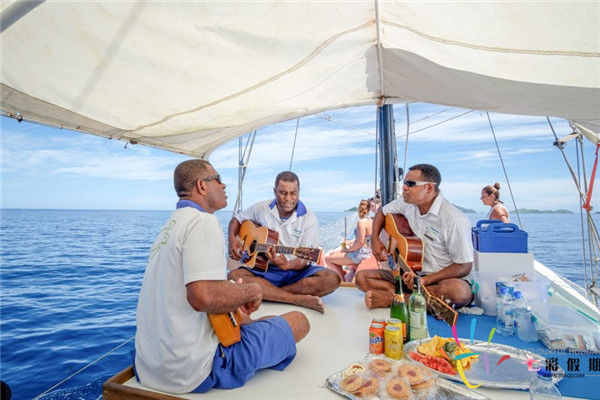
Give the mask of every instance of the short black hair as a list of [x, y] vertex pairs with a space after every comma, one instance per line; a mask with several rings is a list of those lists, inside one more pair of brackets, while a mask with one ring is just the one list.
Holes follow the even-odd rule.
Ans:
[[409, 171], [416, 170], [421, 171], [422, 177], [427, 181], [436, 183], [436, 191], [439, 191], [439, 187], [442, 181], [440, 172], [435, 166], [428, 164], [417, 164], [409, 168]]
[[191, 189], [196, 181], [204, 176], [205, 176], [211, 165], [208, 161], [197, 159], [192, 159], [181, 162], [174, 170], [174, 187], [179, 198], [191, 195]]
[[291, 171], [283, 171], [278, 174], [275, 180], [275, 186], [276, 188], [280, 180], [282, 180], [286, 182], [298, 182], [298, 189], [300, 186], [300, 184], [298, 176], [293, 172]]

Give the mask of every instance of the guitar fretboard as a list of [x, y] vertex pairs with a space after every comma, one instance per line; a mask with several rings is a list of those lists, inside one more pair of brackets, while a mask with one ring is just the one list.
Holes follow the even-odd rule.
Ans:
[[[295, 255], [296, 248], [292, 247], [276, 245], [275, 248], [275, 252], [281, 254], [288, 254]], [[262, 253], [266, 252], [269, 246], [268, 244], [256, 244], [255, 251]]]

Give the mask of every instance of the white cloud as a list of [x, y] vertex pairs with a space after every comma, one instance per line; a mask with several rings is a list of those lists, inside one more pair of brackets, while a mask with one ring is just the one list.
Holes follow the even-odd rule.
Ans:
[[[355, 206], [361, 198], [369, 197], [374, 193], [375, 135], [375, 107], [357, 107], [323, 113], [323, 117], [331, 116], [329, 121], [317, 116], [301, 118], [295, 145], [296, 119], [259, 130], [250, 160], [244, 190], [244, 207], [271, 197], [274, 178], [278, 172], [288, 169], [293, 150], [293, 169], [300, 174], [302, 199], [315, 211], [338, 211]], [[186, 157], [138, 145], [124, 148], [126, 144], [79, 133], [58, 130], [27, 124], [18, 125], [3, 123], [2, 158], [3, 189], [10, 191], [16, 202], [22, 188], [14, 189], [24, 176], [30, 182], [53, 179], [59, 181], [71, 177], [96, 178], [115, 183], [125, 181], [151, 188], [158, 181], [171, 182], [173, 168]], [[428, 161], [439, 167], [443, 177], [442, 191], [454, 204], [484, 212], [486, 208], [479, 200], [481, 188], [496, 181], [501, 181], [503, 199], [509, 204], [510, 196], [486, 113], [472, 112], [461, 117], [412, 135], [409, 140], [407, 165]], [[578, 201], [559, 153], [552, 145], [554, 138], [545, 118], [536, 118], [491, 114], [494, 130], [519, 208], [577, 209]], [[229, 209], [233, 208], [237, 191], [238, 143], [236, 139], [216, 150], [209, 158], [228, 183]], [[413, 131], [460, 115], [464, 110], [422, 104], [410, 106]], [[404, 164], [406, 119], [404, 107], [396, 106], [395, 115], [399, 166]], [[165, 184], [164, 194], [160, 193], [148, 198], [148, 203], [156, 204], [173, 197], [171, 184]], [[559, 137], [571, 132], [566, 121], [553, 120]], [[593, 149], [588, 146], [586, 159], [591, 164]]]
[[108, 179], [114, 179], [144, 181], [169, 180], [172, 179], [174, 164], [173, 160], [157, 157], [142, 157], [138, 155], [124, 157], [114, 156], [109, 156], [98, 158], [87, 158], [84, 154], [79, 157], [72, 157], [70, 165], [59, 167], [51, 171], [52, 174], [59, 175], [70, 175], [92, 177]]
[[31, 128], [24, 132], [12, 133], [3, 140], [3, 173], [9, 172], [32, 175], [36, 174], [58, 176], [75, 176], [111, 179], [151, 181], [166, 179], [172, 179], [172, 171], [181, 156], [165, 152], [158, 152], [142, 146], [130, 146], [126, 149], [123, 142], [110, 142], [105, 139], [71, 133], [74, 137], [56, 136], [50, 136], [43, 140], [37, 140], [30, 135]]

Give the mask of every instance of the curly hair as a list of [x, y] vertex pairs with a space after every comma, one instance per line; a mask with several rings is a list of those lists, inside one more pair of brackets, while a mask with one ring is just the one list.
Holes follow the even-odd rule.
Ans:
[[361, 200], [358, 207], [358, 212], [359, 218], [364, 218], [368, 213], [370, 209], [370, 204], [368, 200]]

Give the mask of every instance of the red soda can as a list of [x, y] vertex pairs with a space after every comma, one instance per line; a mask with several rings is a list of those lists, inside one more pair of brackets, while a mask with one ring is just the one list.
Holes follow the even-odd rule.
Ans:
[[384, 354], [384, 328], [382, 324], [372, 323], [369, 330], [369, 352], [373, 354]]

